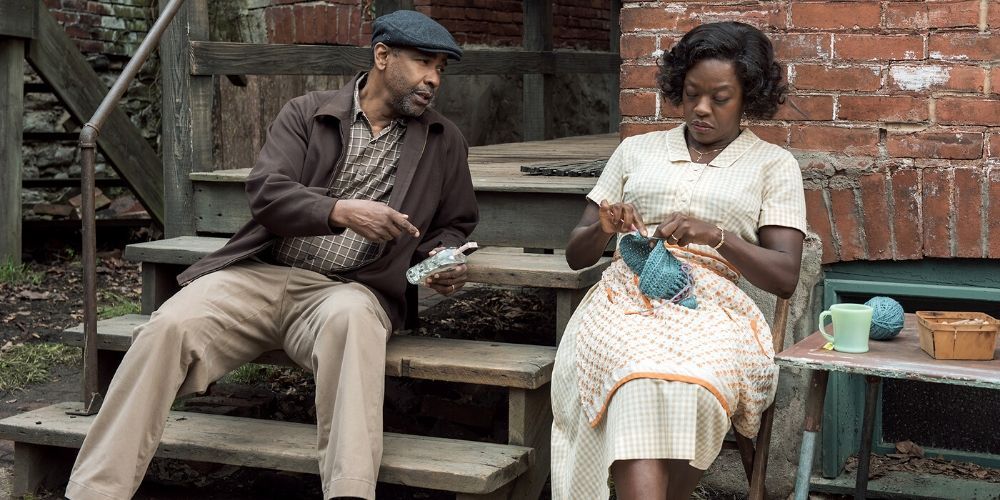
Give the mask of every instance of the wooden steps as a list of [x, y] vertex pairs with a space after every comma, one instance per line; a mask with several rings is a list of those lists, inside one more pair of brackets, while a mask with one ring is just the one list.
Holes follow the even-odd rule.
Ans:
[[[610, 258], [603, 258], [595, 265], [579, 270], [572, 270], [567, 264], [563, 255], [526, 253], [515, 253], [484, 248], [469, 255], [469, 281], [488, 284], [569, 289], [587, 288], [599, 280], [602, 272], [610, 262]], [[222, 247], [228, 238], [197, 236], [182, 236], [174, 238], [128, 245], [123, 256], [128, 260], [163, 264], [190, 265], [202, 257]]]
[[[556, 352], [555, 347], [453, 339], [393, 335], [388, 344], [385, 375], [398, 377], [489, 385], [525, 389], [538, 389], [550, 381]], [[98, 350], [124, 352], [131, 346], [133, 329], [148, 320], [148, 316], [131, 314], [98, 322]], [[63, 342], [69, 345], [83, 346], [83, 325], [63, 331]], [[282, 351], [273, 351], [262, 356], [257, 362], [294, 365]]]
[[[161, 457], [318, 474], [315, 446], [316, 430], [313, 425], [183, 412], [171, 412], [156, 456]], [[384, 453], [378, 479], [382, 482], [473, 494], [492, 493], [526, 471], [534, 460], [534, 449], [521, 446], [385, 433], [384, 438]], [[15, 440], [22, 474], [28, 472], [23, 468], [30, 462], [42, 467], [54, 466], [43, 458], [46, 454], [55, 456], [58, 452], [49, 448], [79, 448], [94, 417], [67, 416], [67, 410], [80, 408], [80, 403], [61, 403], [0, 420], [0, 439]]]

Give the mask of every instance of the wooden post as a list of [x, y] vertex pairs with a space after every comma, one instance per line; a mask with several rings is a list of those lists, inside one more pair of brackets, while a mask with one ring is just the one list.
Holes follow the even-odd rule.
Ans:
[[9, 261], [20, 265], [22, 239], [21, 218], [22, 142], [23, 118], [24, 40], [0, 36], [0, 265]]
[[[620, 22], [621, 0], [611, 0], [610, 21], [610, 44], [609, 51], [616, 54], [620, 54], [620, 41], [621, 35]], [[617, 132], [619, 129], [621, 118], [619, 106], [620, 86], [620, 78], [617, 74], [613, 81], [612, 87], [613, 91], [609, 101], [609, 132]]]
[[195, 234], [195, 224], [193, 212], [193, 190], [189, 176], [192, 171], [213, 171], [213, 136], [211, 127], [213, 91], [213, 76], [192, 76], [190, 69], [190, 41], [209, 39], [208, 0], [189, 0], [181, 9], [161, 40], [160, 51], [162, 70], [162, 148], [164, 187], [164, 231], [167, 238]]
[[[545, 140], [549, 113], [546, 107], [551, 89], [551, 82], [552, 78], [550, 74], [525, 74], [523, 78], [523, 141]], [[553, 50], [552, 31], [553, 22], [552, 11], [552, 2], [548, 0], [523, 0], [523, 49], [527, 51], [544, 51], [549, 52]]]

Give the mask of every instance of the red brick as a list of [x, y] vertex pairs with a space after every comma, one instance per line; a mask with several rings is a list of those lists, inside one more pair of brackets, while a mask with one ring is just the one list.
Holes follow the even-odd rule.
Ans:
[[928, 64], [924, 65], [902, 64], [893, 64], [889, 70], [888, 85], [890, 89], [911, 92], [922, 92], [940, 90], [947, 90], [973, 92], [982, 92], [984, 88], [985, 76], [985, 70], [977, 66]]
[[817, 3], [791, 2], [791, 26], [800, 28], [839, 29], [875, 28], [879, 25], [881, 13], [879, 2], [861, 2], [845, 4], [841, 2]]
[[956, 257], [983, 258], [983, 229], [981, 219], [983, 212], [983, 171], [976, 169], [956, 169], [954, 173], [954, 187], [956, 218], [955, 223]]
[[679, 105], [676, 106], [667, 99], [661, 97], [660, 108], [657, 118], [678, 118], [683, 119], [684, 116], [683, 107]]
[[267, 26], [268, 40], [271, 43], [293, 43], [295, 39], [294, 22], [292, 14], [292, 9], [287, 7], [274, 7], [265, 9], [265, 18]]
[[818, 235], [823, 244], [823, 250], [822, 261], [824, 264], [837, 262], [839, 259], [836, 250], [830, 219], [830, 215], [824, 198], [824, 194], [822, 190], [805, 190], [805, 196], [808, 226]]
[[891, 219], [889, 211], [885, 178], [883, 174], [877, 173], [859, 177], [862, 203], [863, 223], [868, 260], [892, 259], [893, 255], [891, 236], [889, 226]]
[[966, 132], [954, 130], [938, 130], [912, 133], [890, 133], [886, 140], [887, 153], [892, 157], [921, 158], [968, 159], [976, 159], [982, 157], [983, 153], [984, 138], [982, 132]]
[[972, 60], [994, 61], [1000, 51], [1000, 37], [995, 34], [982, 34], [963, 32], [943, 32], [929, 34], [928, 54], [930, 59], [953, 59], [965, 61]]
[[971, 27], [977, 27], [979, 20], [980, 0], [964, 0], [952, 2], [887, 2], [885, 13], [885, 27], [890, 28], [913, 29]]
[[642, 65], [624, 64], [621, 66], [620, 85], [622, 89], [637, 89], [641, 88], [658, 89], [656, 81], [660, 71], [656, 65]]
[[653, 57], [653, 53], [656, 48], [656, 36], [636, 36], [629, 34], [623, 34], [620, 40], [620, 50], [622, 59], [632, 59]]
[[993, 67], [990, 72], [990, 88], [992, 94], [1000, 94], [1000, 67]]
[[837, 118], [847, 120], [889, 122], [920, 122], [929, 120], [929, 110], [927, 98], [921, 97], [899, 96], [849, 96], [845, 95], [840, 97]]
[[[782, 120], [801, 120], [828, 121], [833, 119], [833, 96], [822, 96], [793, 95], [787, 97], [785, 104], [781, 105], [773, 119]], [[791, 106], [793, 104], [799, 108], [797, 110]]]
[[825, 60], [830, 59], [831, 35], [827, 34], [802, 33], [790, 34], [785, 33], [768, 35], [773, 44], [776, 58], [780, 61], [812, 60], [819, 59]]
[[669, 31], [686, 32], [703, 23], [730, 20], [738, 20], [764, 29], [785, 27], [785, 7], [775, 2], [743, 5], [733, 4], [719, 5], [685, 4], [681, 3], [671, 4], [671, 8], [653, 7], [624, 8], [621, 12], [622, 33], [640, 31]]
[[989, 136], [988, 149], [988, 153], [989, 157], [1000, 157], [1000, 130], [994, 130]]
[[620, 139], [624, 140], [625, 138], [650, 132], [657, 131], [668, 130], [680, 125], [680, 123], [656, 122], [624, 122], [620, 124], [619, 133]]
[[891, 175], [893, 207], [893, 217], [892, 221], [895, 243], [893, 258], [897, 260], [918, 259], [922, 258], [923, 252], [923, 236], [922, 221], [919, 215], [921, 195], [918, 182], [918, 173], [914, 170], [897, 170]]
[[951, 213], [951, 180], [948, 170], [923, 170], [922, 175], [922, 203], [923, 225], [923, 255], [930, 257], [951, 257], [951, 237], [950, 232], [951, 224], [950, 219]]
[[788, 144], [789, 127], [781, 125], [751, 125], [748, 128], [761, 139], [767, 142], [784, 147]]
[[864, 155], [873, 156], [877, 153], [878, 133], [876, 129], [870, 128], [848, 128], [823, 125], [813, 125], [797, 124], [792, 127], [789, 144], [791, 148], [806, 150], [842, 152], [851, 155]]
[[619, 102], [620, 112], [622, 116], [653, 116], [656, 111], [656, 100], [657, 94], [654, 92], [622, 92], [619, 97]]
[[923, 59], [924, 49], [923, 37], [919, 35], [880, 35], [858, 34], [834, 34], [834, 59], [879, 61], [886, 60], [916, 60]]
[[794, 88], [801, 90], [843, 90], [865, 92], [878, 90], [881, 86], [881, 72], [879, 66], [839, 66], [835, 67], [823, 65], [807, 64], [795, 64], [794, 69]]
[[861, 225], [858, 202], [853, 189], [832, 189], [830, 193], [831, 199], [831, 211], [840, 251], [840, 261], [850, 261], [865, 259], [865, 251], [861, 231]]
[[942, 97], [936, 101], [936, 117], [938, 122], [944, 124], [982, 125], [989, 126], [1000, 126], [1000, 99], [979, 99], [956, 97]]
[[[989, 205], [988, 217], [987, 218], [989, 240], [988, 245], [989, 257], [995, 259], [1000, 257], [1000, 169], [994, 169], [989, 173], [988, 194], [987, 201]], [[996, 7], [991, 5], [991, 9]]]
[[1000, 28], [1000, 0], [994, 0], [988, 4], [988, 26], [992, 29]]

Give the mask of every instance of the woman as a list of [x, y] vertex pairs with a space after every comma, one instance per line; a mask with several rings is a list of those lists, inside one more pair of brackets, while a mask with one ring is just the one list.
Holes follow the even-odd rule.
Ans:
[[801, 174], [796, 160], [787, 151], [763, 141], [741, 126], [741, 117], [770, 118], [784, 98], [781, 67], [774, 61], [771, 43], [759, 30], [741, 22], [705, 23], [689, 32], [662, 58], [659, 82], [664, 97], [683, 107], [684, 124], [671, 130], [626, 138], [612, 155], [566, 248], [566, 259], [573, 269], [595, 264], [613, 236], [634, 232], [665, 246], [684, 265], [697, 306], [671, 299], [654, 300], [640, 291], [638, 274], [622, 259], [615, 259], [598, 284], [587, 294], [567, 327], [557, 355], [552, 389], [554, 410], [552, 486], [554, 499], [607, 499], [609, 470], [619, 499], [689, 498], [703, 473], [718, 455], [731, 422], [742, 435], [756, 436], [761, 413], [773, 398], [777, 380], [770, 330], [758, 308], [735, 284], [741, 276], [761, 289], [787, 299], [797, 285], [806, 221]]

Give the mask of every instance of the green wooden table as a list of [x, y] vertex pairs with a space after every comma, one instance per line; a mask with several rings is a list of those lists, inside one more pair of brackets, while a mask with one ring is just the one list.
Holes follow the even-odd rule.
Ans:
[[886, 341], [870, 341], [868, 353], [852, 354], [823, 349], [827, 341], [818, 331], [775, 356], [778, 366], [811, 369], [812, 373], [807, 400], [802, 443], [794, 496], [795, 500], [804, 500], [808, 497], [809, 483], [817, 435], [820, 428], [828, 377], [831, 371], [864, 375], [867, 387], [855, 493], [855, 498], [864, 498], [866, 494], [876, 406], [882, 378], [891, 378], [996, 389], [1000, 388], [1000, 355], [989, 361], [936, 360], [920, 349], [916, 316], [907, 313], [903, 330], [896, 338]]

